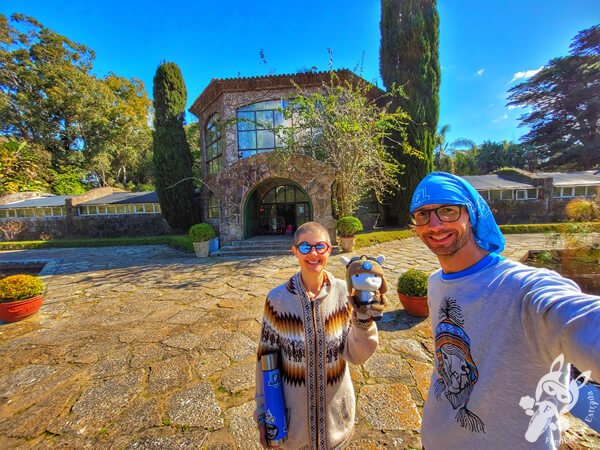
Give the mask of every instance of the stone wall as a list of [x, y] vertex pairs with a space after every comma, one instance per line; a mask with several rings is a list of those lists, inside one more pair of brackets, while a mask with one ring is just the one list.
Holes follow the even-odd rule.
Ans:
[[206, 181], [215, 185], [217, 194], [221, 201], [221, 215], [218, 226], [222, 243], [226, 243], [244, 238], [244, 207], [248, 198], [258, 186], [272, 179], [282, 179], [290, 181], [304, 190], [309, 197], [313, 214], [313, 219], [323, 224], [334, 237], [335, 223], [331, 211], [331, 185], [333, 181], [333, 175], [329, 168], [309, 157], [299, 156], [294, 157], [287, 161], [281, 160], [273, 152], [243, 159], [225, 169], [215, 177]]
[[58, 217], [22, 218], [5, 220], [17, 220], [26, 224], [28, 228], [18, 236], [18, 240], [37, 240], [44, 234], [53, 238], [87, 238], [151, 236], [166, 234], [170, 234], [170, 228], [161, 214], [128, 214], [122, 215]]

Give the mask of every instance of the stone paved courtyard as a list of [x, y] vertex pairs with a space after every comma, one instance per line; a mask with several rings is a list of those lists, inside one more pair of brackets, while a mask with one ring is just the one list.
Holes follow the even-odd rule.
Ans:
[[[0, 253], [0, 261], [48, 261], [44, 273], [48, 288], [41, 312], [18, 323], [0, 325], [0, 449], [20, 448], [233, 449], [258, 449], [256, 428], [252, 420], [255, 354], [264, 299], [269, 289], [289, 278], [297, 270], [294, 256], [253, 259], [198, 259], [164, 246], [142, 246], [83, 249], [52, 249]], [[391, 303], [380, 326], [380, 345], [375, 355], [363, 366], [351, 368], [358, 400], [357, 425], [352, 448], [420, 448], [420, 415], [432, 368], [432, 339], [429, 321], [406, 316], [393, 290], [388, 296]], [[416, 238], [362, 249], [356, 254], [386, 255], [386, 272], [391, 288], [400, 272], [411, 267], [432, 270], [437, 266], [435, 259]], [[508, 235], [505, 256], [518, 259], [529, 249], [549, 248], [545, 235]], [[575, 421], [568, 438], [576, 449], [600, 444], [599, 438]], [[329, 268], [336, 276], [343, 277], [343, 267], [337, 254], [330, 259]]]

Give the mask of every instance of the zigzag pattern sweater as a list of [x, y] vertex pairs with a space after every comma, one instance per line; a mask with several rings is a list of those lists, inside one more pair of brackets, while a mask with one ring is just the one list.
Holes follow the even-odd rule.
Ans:
[[355, 397], [347, 362], [362, 364], [372, 355], [378, 344], [377, 328], [373, 322], [363, 325], [354, 320], [345, 282], [334, 277], [326, 271], [325, 282], [320, 292], [312, 301], [308, 298], [299, 273], [290, 278], [288, 282], [272, 290], [267, 296], [259, 345], [256, 382], [256, 420], [264, 414], [264, 402], [260, 358], [263, 354], [278, 351], [280, 355], [280, 366], [288, 418], [288, 439], [281, 448], [299, 449], [303, 448], [320, 449], [340, 447], [349, 442], [354, 428], [355, 412]]

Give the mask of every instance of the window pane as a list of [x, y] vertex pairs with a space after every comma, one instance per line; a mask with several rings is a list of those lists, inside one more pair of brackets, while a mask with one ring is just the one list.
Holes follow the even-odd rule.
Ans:
[[238, 155], [240, 159], [252, 156], [256, 154], [256, 151], [254, 150], [243, 150], [238, 152]]
[[531, 189], [527, 190], [527, 198], [530, 199], [537, 199], [538, 197], [537, 193], [537, 189]]
[[579, 187], [575, 187], [575, 196], [585, 196], [586, 190], [585, 186], [581, 186]]
[[571, 187], [564, 187], [563, 190], [563, 195], [564, 197], [568, 197], [573, 196], [573, 188]]
[[504, 200], [509, 200], [513, 199], [513, 191], [511, 190], [504, 190], [506, 191], [501, 191], [501, 198]]
[[161, 208], [159, 203], [155, 203], [154, 206], [154, 208], [155, 212], [159, 213], [161, 212]]
[[274, 126], [276, 127], [283, 126], [284, 122], [284, 116], [282, 111], [274, 111]]
[[492, 200], [499, 200], [501, 197], [501, 191], [497, 190], [494, 190], [490, 191], [490, 196]]
[[284, 203], [285, 201], [285, 186], [279, 186], [275, 188], [276, 192], [276, 202], [279, 203]]
[[261, 111], [256, 113], [257, 127], [259, 129], [272, 129], [273, 127], [274, 118], [273, 111]]
[[239, 146], [239, 150], [256, 149], [256, 132], [238, 132]]
[[255, 113], [251, 112], [238, 112], [238, 131], [249, 130], [253, 130], [256, 128], [255, 117]]
[[276, 192], [275, 189], [272, 189], [265, 195], [262, 201], [262, 202], [267, 203], [273, 203], [276, 201], [275, 196]]
[[257, 143], [256, 147], [259, 148], [274, 148], [274, 136], [273, 132], [269, 131], [258, 131], [257, 134]]
[[308, 197], [305, 192], [299, 189], [296, 189], [296, 202], [308, 202]]
[[294, 186], [286, 186], [286, 202], [289, 203], [293, 203], [296, 201], [295, 197], [295, 193], [296, 189]]
[[105, 214], [107, 213], [107, 209], [105, 205], [102, 205], [97, 207], [97, 214]]

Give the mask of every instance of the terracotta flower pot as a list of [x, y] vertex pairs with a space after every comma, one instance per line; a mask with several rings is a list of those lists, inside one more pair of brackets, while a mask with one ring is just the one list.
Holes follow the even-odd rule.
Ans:
[[429, 310], [427, 300], [427, 296], [419, 297], [408, 296], [400, 293], [398, 293], [399, 298], [406, 312], [411, 315], [418, 317], [429, 317]]
[[339, 236], [338, 238], [343, 252], [349, 252], [353, 251], [355, 242], [355, 237], [353, 236]]
[[0, 320], [7, 322], [16, 322], [38, 311], [42, 305], [43, 299], [41, 293], [40, 295], [24, 300], [15, 301], [6, 303], [0, 303]]

